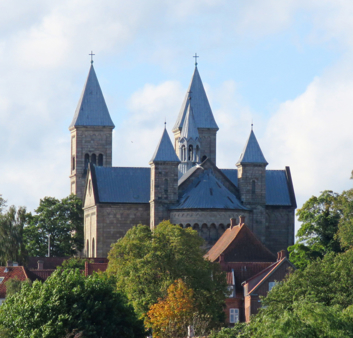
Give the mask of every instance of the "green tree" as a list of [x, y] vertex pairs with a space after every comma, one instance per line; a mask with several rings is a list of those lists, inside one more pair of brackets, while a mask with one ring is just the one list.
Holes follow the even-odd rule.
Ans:
[[77, 269], [84, 270], [85, 268], [85, 263], [86, 261], [90, 263], [94, 262], [93, 261], [85, 258], [75, 257], [71, 257], [63, 262], [62, 265], [57, 267], [59, 269]]
[[333, 252], [337, 253], [342, 252], [339, 240], [336, 236], [342, 212], [338, 206], [339, 195], [331, 191], [323, 191], [319, 197], [312, 196], [308, 201], [304, 203], [303, 207], [297, 211], [298, 220], [303, 222], [297, 233], [297, 239], [296, 243], [288, 248], [290, 255], [290, 260], [299, 268], [304, 268], [312, 261], [322, 257], [329, 252]]
[[341, 195], [337, 198], [337, 206], [340, 210], [341, 216], [339, 223], [338, 230], [336, 238], [340, 241], [341, 247], [344, 249], [353, 248], [353, 188], [347, 191], [343, 191]]
[[157, 226], [153, 232], [147, 226], [139, 225], [129, 230], [123, 238], [119, 239], [117, 243], [113, 245], [109, 255], [108, 274], [116, 276], [118, 290], [124, 292], [140, 317], [146, 318], [146, 314], [151, 306], [167, 295], [167, 289], [175, 280], [182, 279], [188, 287], [194, 290], [195, 307], [201, 315], [206, 313], [211, 318], [210, 326], [219, 324], [224, 318], [223, 307], [227, 290], [225, 276], [218, 263], [213, 263], [203, 258], [204, 251], [200, 248], [204, 240], [198, 236], [197, 232], [190, 228], [184, 229], [177, 225], [173, 225], [168, 221], [164, 221]]
[[82, 201], [75, 195], [71, 195], [61, 200], [51, 197], [46, 197], [40, 200], [40, 206], [34, 211], [37, 213], [29, 218], [29, 224], [24, 230], [24, 238], [29, 256], [39, 257], [46, 256], [48, 249], [48, 235], [50, 235], [50, 250], [51, 256], [61, 257], [74, 255], [83, 248], [83, 218]]
[[0, 213], [0, 264], [4, 265], [7, 260], [15, 261], [22, 265], [24, 261], [26, 256], [25, 245], [23, 239], [23, 234], [25, 225], [27, 221], [28, 215], [25, 208], [20, 206], [17, 210], [15, 206], [11, 206], [5, 213]]
[[25, 282], [26, 283], [30, 285], [31, 285], [31, 281], [28, 279], [24, 281], [19, 280], [17, 277], [16, 277], [6, 281], [5, 286], [6, 284], [6, 297], [9, 297], [15, 294], [21, 290]]
[[129, 338], [139, 338], [146, 337], [142, 322], [138, 320], [131, 306], [127, 305], [125, 298], [114, 290], [113, 286], [96, 275], [85, 278], [77, 268], [76, 270], [56, 270], [46, 282], [42, 283], [37, 281], [31, 286], [24, 284], [21, 291], [10, 297], [6, 301], [0, 308], [0, 326], [6, 327], [9, 331], [9, 338], [51, 338], [64, 337], [76, 332], [82, 334], [82, 337]]

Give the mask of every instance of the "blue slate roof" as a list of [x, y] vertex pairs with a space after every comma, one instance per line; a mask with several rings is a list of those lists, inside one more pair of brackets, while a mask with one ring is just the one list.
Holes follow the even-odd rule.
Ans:
[[241, 155], [237, 163], [238, 164], [254, 163], [259, 164], [268, 164], [268, 163], [265, 159], [257, 140], [253, 131], [252, 129], [251, 132], [247, 142]]
[[229, 190], [216, 178], [211, 170], [205, 170], [201, 175], [194, 180], [181, 197], [177, 206], [173, 207], [173, 209], [243, 209], [247, 210]]
[[150, 197], [150, 168], [140, 168], [118, 167], [106, 167], [94, 166], [95, 177], [95, 181], [97, 189], [99, 203], [149, 203]]
[[76, 109], [74, 117], [71, 123], [69, 128], [77, 126], [98, 126], [115, 127], [112, 121], [99, 84], [93, 65], [91, 65], [87, 79], [80, 98]]
[[163, 132], [162, 136], [153, 156], [150, 162], [162, 162], [166, 161], [171, 162], [180, 162], [180, 161], [176, 154], [171, 141], [168, 134], [166, 127]]
[[[196, 67], [190, 84], [187, 93], [185, 97], [180, 111], [176, 122], [173, 128], [173, 131], [180, 129], [183, 127], [184, 122], [189, 104], [191, 104], [197, 128], [205, 128], [218, 129], [205, 91], [197, 67]], [[191, 100], [189, 99], [191, 96]]]
[[187, 111], [184, 124], [183, 125], [180, 137], [181, 141], [184, 137], [186, 140], [192, 139], [191, 138], [195, 140], [199, 138], [199, 134], [196, 125], [191, 105], [189, 105]]
[[[266, 205], [283, 206], [290, 206], [292, 205], [290, 197], [288, 183], [285, 170], [266, 170]], [[238, 186], [238, 176], [237, 169], [220, 169], [232, 182], [234, 185]]]

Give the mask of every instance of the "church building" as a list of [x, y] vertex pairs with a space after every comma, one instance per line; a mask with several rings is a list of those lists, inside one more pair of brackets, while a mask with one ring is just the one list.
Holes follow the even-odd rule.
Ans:
[[92, 63], [72, 122], [69, 128], [71, 135], [70, 180], [71, 192], [83, 199], [84, 207], [84, 221], [85, 255], [89, 257], [106, 257], [112, 244], [122, 237], [133, 226], [139, 224], [149, 225], [152, 229], [163, 220], [168, 220], [183, 227], [192, 227], [204, 238], [209, 249], [216, 242], [230, 225], [230, 219], [238, 219], [242, 215], [246, 217], [248, 227], [271, 252], [275, 253], [294, 244], [294, 221], [296, 202], [289, 166], [279, 170], [266, 170], [267, 164], [252, 127], [244, 148], [234, 168], [222, 169], [217, 167], [216, 147], [218, 127], [211, 108], [196, 64], [192, 78], [173, 129], [174, 136], [172, 141], [165, 127], [154, 152], [148, 166], [144, 167], [112, 167], [112, 132], [115, 126], [111, 118]]

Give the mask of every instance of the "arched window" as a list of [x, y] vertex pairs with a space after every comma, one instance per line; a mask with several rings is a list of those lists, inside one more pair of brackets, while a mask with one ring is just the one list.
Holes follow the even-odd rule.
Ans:
[[256, 184], [255, 180], [252, 180], [252, 194], [255, 194], [256, 192]]
[[72, 171], [76, 170], [75, 169], [75, 156], [73, 156], [72, 159]]
[[89, 257], [89, 241], [87, 238], [86, 247], [86, 257]]
[[91, 163], [95, 165], [96, 165], [96, 156], [97, 155], [93, 154], [91, 156]]
[[95, 257], [95, 241], [93, 237], [92, 242], [92, 257]]
[[103, 166], [103, 154], [99, 154], [98, 159], [98, 166]]
[[207, 156], [205, 154], [202, 158], [201, 162], [204, 162], [207, 158]]
[[195, 156], [196, 154], [195, 158], [196, 157], [195, 161], [198, 162], [200, 161], [200, 150], [198, 144], [196, 147], [196, 152]]
[[188, 158], [189, 161], [193, 161], [193, 146], [191, 145], [189, 145], [189, 149]]
[[85, 154], [84, 162], [85, 168], [85, 170], [87, 170], [89, 161], [89, 154]]
[[182, 148], [182, 161], [186, 161], [186, 156], [185, 145], [183, 145]]
[[164, 190], [165, 198], [168, 198], [168, 179], [164, 179]]

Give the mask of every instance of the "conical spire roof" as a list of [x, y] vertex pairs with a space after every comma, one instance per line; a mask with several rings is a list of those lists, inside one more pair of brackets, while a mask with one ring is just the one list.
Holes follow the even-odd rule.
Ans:
[[88, 76], [80, 98], [76, 109], [74, 117], [71, 124], [69, 128], [80, 126], [98, 126], [115, 127], [112, 121], [100, 87], [94, 68], [92, 63], [90, 68]]
[[[183, 103], [176, 122], [173, 128], [173, 131], [180, 129], [182, 129], [185, 119], [187, 111], [189, 104], [191, 104], [197, 128], [202, 128], [219, 129], [215, 121], [203, 84], [197, 68], [196, 66], [193, 76]], [[191, 100], [188, 99], [191, 97]]]
[[194, 117], [191, 105], [189, 104], [188, 106], [186, 115], [182, 130], [180, 137], [180, 139], [184, 138], [187, 140], [191, 138], [195, 140], [199, 138], [199, 134], [198, 131]]
[[180, 162], [180, 161], [175, 152], [171, 141], [167, 131], [165, 127], [159, 143], [150, 162], [150, 163], [155, 162]]
[[265, 164], [267, 165], [268, 163], [264, 157], [264, 156], [259, 145], [254, 133], [252, 129], [251, 132], [245, 147], [237, 163], [238, 164], [254, 163], [257, 164]]

